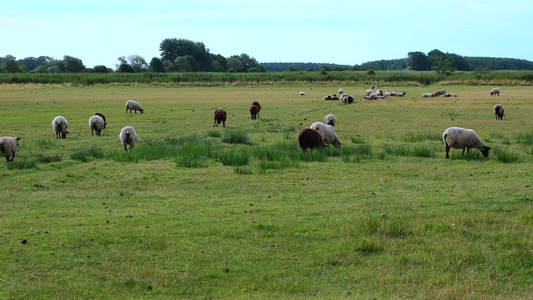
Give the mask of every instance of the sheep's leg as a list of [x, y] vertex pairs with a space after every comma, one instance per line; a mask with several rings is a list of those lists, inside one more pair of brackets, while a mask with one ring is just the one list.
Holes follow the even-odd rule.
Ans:
[[217, 126], [216, 125], [216, 119], [214, 122], [214, 126], [213, 127]]
[[126, 144], [123, 144], [124, 150], [127, 151], [128, 151], [127, 148]]
[[225, 127], [225, 121], [223, 121], [223, 127]]
[[9, 154], [6, 154], [6, 158], [7, 162], [10, 162]]
[[15, 152], [12, 153], [11, 161], [13, 161], [15, 156]]
[[450, 158], [449, 153], [451, 147], [447, 145], [446, 146], [446, 150], [445, 148], [446, 152], [446, 159], [449, 159]]

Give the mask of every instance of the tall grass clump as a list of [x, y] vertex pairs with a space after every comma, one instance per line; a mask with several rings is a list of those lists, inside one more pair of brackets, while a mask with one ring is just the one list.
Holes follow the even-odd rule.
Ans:
[[25, 169], [34, 169], [38, 167], [38, 165], [37, 160], [33, 159], [29, 159], [31, 160], [25, 160], [13, 161], [6, 164], [6, 165], [9, 170], [20, 169], [20, 170]]
[[104, 151], [101, 149], [95, 146], [91, 146], [91, 147], [78, 150], [71, 154], [71, 158], [74, 160], [82, 161], [83, 162], [87, 162], [92, 158], [103, 158], [104, 156]]
[[250, 140], [251, 138], [250, 133], [240, 129], [235, 129], [237, 130], [226, 130], [222, 136], [222, 142], [232, 144], [250, 144]]
[[227, 166], [243, 166], [249, 164], [250, 154], [248, 150], [243, 148], [239, 148], [235, 149], [231, 149], [225, 150], [217, 154], [216, 155], [216, 160]]
[[429, 132], [420, 134], [410, 133], [401, 137], [401, 140], [405, 142], [415, 143], [427, 141], [442, 141], [442, 134], [438, 132]]
[[507, 149], [501, 148], [495, 148], [494, 151], [497, 160], [503, 163], [518, 163], [523, 161], [522, 156], [516, 153], [512, 152]]
[[39, 163], [47, 163], [58, 162], [62, 160], [62, 157], [63, 156], [59, 155], [50, 156], [39, 153], [40, 154], [37, 154], [36, 158]]
[[463, 153], [461, 149], [454, 151], [452, 147], [449, 153], [450, 155], [450, 159], [466, 160], [470, 161], [481, 160], [485, 159], [481, 152], [476, 149], [470, 149], [474, 151], [467, 152], [465, 151], [463, 156]]
[[394, 145], [386, 144], [388, 145], [384, 145], [384, 151], [388, 154], [398, 156], [410, 156], [412, 151], [410, 147], [403, 145]]
[[533, 145], [533, 133], [517, 133], [519, 134], [515, 134], [514, 139], [515, 137], [516, 143], [527, 145]]
[[434, 157], [435, 152], [435, 148], [427, 146], [428, 145], [416, 145], [413, 149], [412, 154], [416, 157]]
[[222, 132], [218, 130], [211, 130], [207, 132], [207, 134], [209, 137], [220, 138], [222, 136]]
[[366, 155], [371, 156], [372, 154], [372, 146], [368, 143], [365, 142], [355, 147], [354, 152], [355, 154], [360, 155]]
[[351, 139], [352, 143], [357, 144], [365, 143], [365, 139], [363, 137], [357, 136], [352, 136]]

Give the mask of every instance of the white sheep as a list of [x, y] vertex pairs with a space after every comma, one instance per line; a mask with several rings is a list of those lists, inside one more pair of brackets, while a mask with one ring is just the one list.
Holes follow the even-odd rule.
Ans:
[[18, 147], [18, 141], [22, 138], [18, 137], [0, 137], [0, 152], [5, 154], [5, 155], [7, 162], [13, 161], [17, 147]]
[[498, 88], [493, 88], [491, 92], [491, 96], [495, 95], [500, 96], [500, 89]]
[[346, 104], [353, 103], [353, 102], [355, 98], [351, 95], [346, 94], [342, 94], [342, 100], [344, 104]]
[[132, 126], [125, 126], [127, 127], [123, 127], [121, 131], [119, 136], [122, 143], [125, 151], [129, 151], [127, 149], [127, 145], [130, 145], [130, 151], [134, 146], [134, 144], [137, 140], [137, 134], [135, 130]]
[[68, 132], [67, 129], [69, 125], [68, 121], [62, 116], [58, 116], [53, 120], [52, 125], [54, 130], [56, 134], [56, 139], [60, 138], [65, 139]]
[[443, 97], [458, 97], [457, 94], [445, 93], [447, 94], [440, 95]]
[[422, 97], [427, 98], [434, 97], [434, 94], [430, 93], [424, 93], [423, 92]]
[[128, 111], [129, 110], [131, 114], [131, 111], [134, 110], [136, 114], [138, 110], [142, 113], [141, 114], [143, 113], [143, 109], [142, 108], [138, 102], [133, 100], [130, 100], [126, 102], [126, 114]]
[[438, 90], [434, 93], [434, 96], [440, 96], [444, 94], [446, 94], [446, 90], [442, 89]]
[[341, 87], [338, 91], [338, 92], [340, 95], [344, 94], [344, 91]]
[[405, 93], [403, 92], [397, 92], [395, 96], [398, 97], [404, 97], [405, 95]]
[[374, 100], [378, 99], [378, 95], [379, 97], [378, 93], [372, 93], [364, 97], [364, 99], [369, 100]]
[[474, 130], [457, 127], [449, 127], [443, 134], [443, 139], [445, 143], [446, 149], [446, 158], [449, 158], [449, 152], [450, 148], [463, 149], [463, 155], [466, 148], [468, 153], [471, 148], [475, 148], [481, 151], [484, 157], [488, 157], [489, 153], [490, 147], [486, 146], [484, 143], [475, 132]]
[[302, 96], [305, 95], [307, 94], [304, 92], [301, 92], [298, 94]]
[[337, 121], [336, 117], [332, 114], [329, 114], [324, 117], [324, 123], [328, 125], [335, 126], [335, 125]]
[[367, 89], [365, 95], [367, 96], [371, 94], [372, 93], [374, 92], [370, 89]]
[[336, 134], [333, 126], [324, 124], [325, 123], [320, 122], [316, 122], [312, 124], [310, 128], [315, 130], [319, 132], [322, 137], [324, 144], [331, 144], [336, 147], [340, 147], [341, 146], [341, 142], [337, 135]]
[[494, 107], [494, 112], [497, 120], [502, 120], [504, 115], [504, 107], [500, 104], [496, 104]]
[[100, 136], [100, 135], [105, 123], [102, 117], [101, 117], [97, 115], [93, 115], [90, 119], [89, 121], [89, 125], [91, 129], [91, 134], [94, 135], [93, 130], [96, 131], [96, 135]]

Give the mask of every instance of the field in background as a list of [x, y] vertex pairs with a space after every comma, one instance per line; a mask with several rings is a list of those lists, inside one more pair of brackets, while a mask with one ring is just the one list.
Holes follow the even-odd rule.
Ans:
[[[0, 162], [0, 186], [3, 194], [0, 217], [0, 298], [218, 298], [226, 299], [319, 298], [417, 298], [444, 299], [529, 298], [533, 281], [533, 192], [533, 112], [531, 87], [501, 86], [502, 96], [490, 97], [490, 86], [444, 85], [446, 91], [460, 95], [456, 98], [420, 98], [421, 93], [435, 91], [441, 86], [419, 87], [382, 86], [385, 91], [399, 90], [407, 93], [406, 97], [361, 102], [366, 86], [309, 84], [220, 86], [96, 86], [65, 88], [30, 84], [0, 87], [0, 136], [22, 136], [14, 163]], [[295, 141], [299, 130], [331, 113], [337, 117], [336, 131], [343, 144], [341, 148], [302, 153]], [[474, 129], [492, 150], [487, 160], [474, 149], [463, 157], [460, 150], [451, 149], [451, 160], [446, 160], [441, 134], [450, 125]], [[134, 126], [140, 138], [131, 154], [124, 151], [118, 137], [122, 126]], [[107, 115], [108, 128], [99, 137], [91, 135], [87, 120], [97, 111]], [[70, 125], [67, 140], [56, 140], [50, 123], [58, 114], [68, 118]], [[338, 101], [322, 101], [323, 96], [335, 93], [340, 88], [355, 96], [356, 102], [347, 106]], [[229, 112], [225, 128], [213, 127], [213, 110], [221, 106]], [[125, 114], [125, 102], [131, 98], [140, 102], [146, 113]], [[258, 120], [251, 121], [247, 107], [256, 100], [263, 106]], [[496, 121], [491, 107], [500, 102], [507, 110], [503, 121]]]

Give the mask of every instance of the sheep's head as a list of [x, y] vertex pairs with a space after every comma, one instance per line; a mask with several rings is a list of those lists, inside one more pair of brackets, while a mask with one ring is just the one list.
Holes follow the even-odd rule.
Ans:
[[489, 150], [491, 149], [493, 149], [487, 146], [483, 147], [485, 148], [480, 149], [484, 157], [488, 157], [489, 155]]

